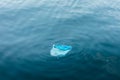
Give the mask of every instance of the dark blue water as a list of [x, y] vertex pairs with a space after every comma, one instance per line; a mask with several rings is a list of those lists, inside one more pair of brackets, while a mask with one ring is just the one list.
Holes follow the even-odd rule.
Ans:
[[[120, 4], [120, 0], [0, 0], [0, 80], [120, 80]], [[59, 58], [54, 57], [50, 55], [50, 51], [54, 43], [59, 43], [71, 45], [74, 48], [66, 56]]]

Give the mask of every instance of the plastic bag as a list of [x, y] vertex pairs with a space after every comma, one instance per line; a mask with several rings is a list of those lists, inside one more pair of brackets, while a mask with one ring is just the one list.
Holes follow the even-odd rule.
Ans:
[[72, 46], [64, 45], [56, 44], [55, 46], [54, 44], [50, 52], [51, 56], [59, 56], [57, 57], [65, 56], [70, 50], [71, 52]]

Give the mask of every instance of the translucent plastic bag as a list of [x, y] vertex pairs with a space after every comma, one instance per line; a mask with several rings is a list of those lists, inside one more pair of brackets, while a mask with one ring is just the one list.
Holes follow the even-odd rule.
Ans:
[[70, 50], [71, 52], [72, 46], [65, 45], [55, 44], [57, 45], [54, 44], [50, 52], [51, 56], [59, 56], [57, 57], [65, 56]]

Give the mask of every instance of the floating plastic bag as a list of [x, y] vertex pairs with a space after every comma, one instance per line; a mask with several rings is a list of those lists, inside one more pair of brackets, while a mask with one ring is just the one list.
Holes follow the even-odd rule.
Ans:
[[54, 44], [50, 52], [51, 56], [59, 56], [57, 57], [65, 56], [70, 50], [71, 52], [72, 46], [64, 45], [56, 44], [55, 46]]

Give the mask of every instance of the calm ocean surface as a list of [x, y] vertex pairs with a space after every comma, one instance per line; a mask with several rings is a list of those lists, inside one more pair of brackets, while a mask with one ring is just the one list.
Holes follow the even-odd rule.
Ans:
[[[120, 0], [0, 0], [0, 80], [120, 80]], [[51, 56], [50, 52], [52, 45], [56, 43], [67, 44], [72, 46], [74, 48], [66, 56], [59, 58]]]

